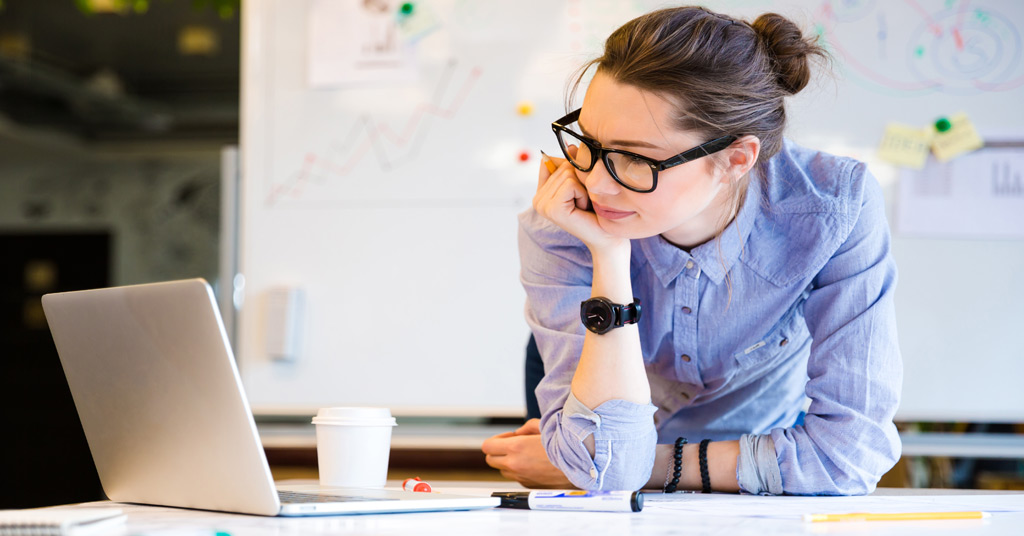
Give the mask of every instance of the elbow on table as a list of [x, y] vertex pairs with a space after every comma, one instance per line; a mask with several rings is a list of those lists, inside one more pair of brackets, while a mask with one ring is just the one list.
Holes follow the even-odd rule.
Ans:
[[898, 436], [891, 448], [875, 451], [871, 457], [856, 465], [851, 465], [844, 469], [834, 468], [830, 473], [831, 480], [827, 489], [814, 494], [841, 495], [866, 495], [874, 492], [880, 480], [899, 460], [901, 453], [901, 447]]
[[588, 450], [582, 440], [567, 442], [554, 439], [546, 445], [547, 454], [552, 463], [561, 470], [573, 485], [583, 490], [637, 490], [643, 488], [651, 477], [654, 461], [655, 434], [651, 434], [650, 441], [641, 441], [642, 445], [632, 444], [628, 447], [642, 447], [644, 451], [634, 451], [630, 448], [616, 449], [625, 446], [615, 441], [602, 440], [595, 442], [593, 454]]
[[902, 447], [898, 432], [893, 424], [864, 427], [854, 432], [840, 434], [832, 433], [838, 428], [820, 427], [811, 421], [801, 431], [787, 430], [773, 430], [774, 448], [779, 449], [783, 493], [795, 495], [865, 495], [873, 492], [881, 479], [898, 461], [901, 455]]
[[577, 471], [567, 472], [568, 478], [573, 485], [581, 489], [592, 491], [628, 490], [633, 491], [642, 489], [650, 479], [652, 467], [648, 466], [646, 472], [642, 469], [626, 473], [619, 473], [606, 471], [603, 475], [599, 472], [589, 474], [589, 469], [585, 471]]

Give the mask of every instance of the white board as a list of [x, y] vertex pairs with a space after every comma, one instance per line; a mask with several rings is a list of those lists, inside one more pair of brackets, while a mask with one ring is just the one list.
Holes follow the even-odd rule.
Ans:
[[[413, 75], [348, 87], [323, 87], [323, 75], [310, 87], [310, 62], [326, 56], [310, 54], [310, 15], [325, 2], [340, 2], [356, 10], [362, 0], [247, 0], [243, 12], [243, 105], [240, 264], [246, 283], [239, 323], [238, 353], [243, 380], [256, 412], [305, 412], [327, 405], [387, 405], [400, 414], [465, 415], [522, 415], [522, 358], [528, 332], [522, 317], [524, 295], [519, 285], [515, 214], [528, 206], [536, 181], [537, 148], [558, 154], [548, 123], [564, 114], [564, 86], [573, 69], [599, 52], [604, 38], [618, 25], [664, 2], [595, 0], [425, 1], [413, 3], [421, 18], [414, 36], [403, 36]], [[894, 199], [896, 170], [874, 159], [875, 149], [888, 121], [926, 126], [941, 116], [967, 111], [983, 135], [1024, 127], [1024, 66], [1019, 25], [1024, 24], [1024, 3], [990, 1], [847, 2], [708, 1], [709, 7], [749, 19], [766, 10], [775, 10], [822, 34], [835, 56], [835, 76], [823, 76], [791, 102], [789, 136], [805, 145], [865, 159]], [[896, 303], [906, 374], [901, 419], [1024, 420], [1024, 355], [1015, 337], [1024, 319], [1024, 245], [1019, 241], [921, 239], [900, 236], [897, 228], [893, 249], [901, 271]], [[292, 362], [275, 362], [265, 353], [264, 297], [269, 289], [283, 285], [304, 288], [307, 304], [299, 354]], [[521, 102], [533, 106], [531, 116], [517, 113]]]

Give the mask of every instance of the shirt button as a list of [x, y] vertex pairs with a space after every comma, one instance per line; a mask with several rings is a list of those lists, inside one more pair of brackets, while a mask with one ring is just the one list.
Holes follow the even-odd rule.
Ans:
[[687, 261], [686, 266], [685, 264], [686, 269], [690, 269], [693, 268], [694, 264], [692, 260], [691, 261]]
[[690, 307], [688, 307], [684, 306], [683, 308], [682, 306], [682, 312], [685, 314], [690, 314], [692, 311]]
[[680, 357], [681, 360], [688, 363], [689, 362], [691, 361], [691, 357], [690, 356], [686, 354], [682, 354]]
[[595, 479], [598, 478], [598, 473], [596, 469], [597, 468], [592, 467], [590, 470], [590, 476]]
[[780, 341], [779, 346], [784, 346], [788, 344], [788, 339], [785, 339], [785, 338]]

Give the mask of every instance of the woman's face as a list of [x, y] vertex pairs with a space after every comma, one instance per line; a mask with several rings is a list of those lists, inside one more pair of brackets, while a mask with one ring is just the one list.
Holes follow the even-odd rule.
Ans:
[[[732, 213], [731, 190], [727, 171], [717, 166], [709, 156], [658, 172], [657, 188], [649, 193], [634, 192], [619, 185], [609, 174], [600, 159], [589, 173], [575, 171], [586, 188], [601, 227], [608, 233], [625, 238], [644, 238], [660, 234], [676, 245], [690, 248], [714, 237]], [[672, 125], [673, 105], [662, 97], [619, 82], [599, 71], [588, 87], [579, 119], [579, 126], [585, 135], [598, 141], [603, 147], [626, 150], [657, 160], [664, 160], [708, 141], [693, 133], [676, 130]]]

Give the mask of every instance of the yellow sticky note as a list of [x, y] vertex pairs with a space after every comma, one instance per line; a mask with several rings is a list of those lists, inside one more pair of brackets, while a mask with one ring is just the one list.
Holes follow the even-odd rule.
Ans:
[[949, 119], [950, 128], [943, 132], [937, 132], [932, 140], [932, 149], [939, 161], [945, 162], [957, 156], [983, 147], [984, 143], [966, 113], [960, 113]]
[[879, 158], [896, 165], [917, 169], [921, 169], [925, 164], [933, 136], [931, 129], [923, 129], [899, 124], [891, 123], [887, 127], [879, 148]]

